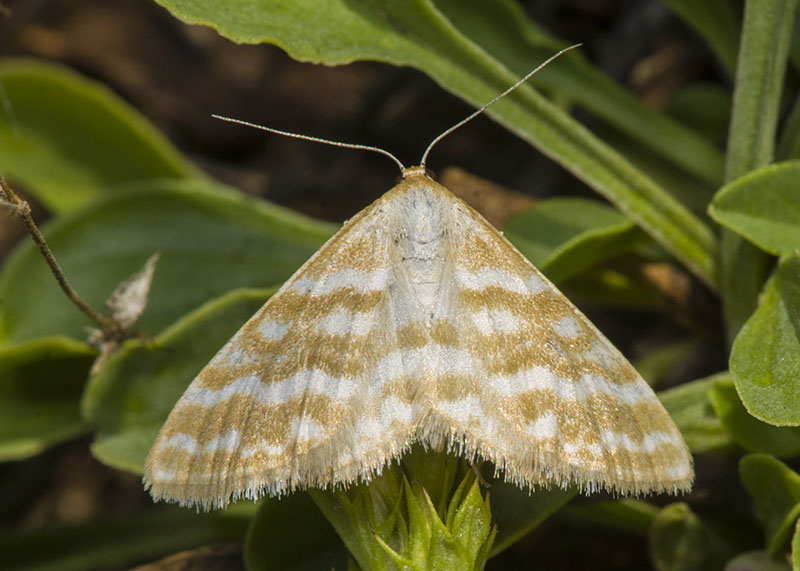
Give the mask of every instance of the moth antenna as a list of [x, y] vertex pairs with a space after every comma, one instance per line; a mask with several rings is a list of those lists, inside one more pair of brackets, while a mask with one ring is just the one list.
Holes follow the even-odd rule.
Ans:
[[388, 151], [379, 147], [336, 141], [292, 132], [284, 131], [238, 119], [212, 114], [213, 118], [228, 122], [246, 126], [276, 134], [298, 139], [325, 144], [338, 147], [375, 152], [386, 156], [392, 159], [399, 167], [402, 173], [406, 168], [401, 161]]
[[542, 63], [519, 80], [513, 85], [498, 95], [468, 116], [459, 122], [449, 128], [436, 137], [428, 146], [425, 151], [420, 162], [420, 166], [425, 168], [427, 157], [434, 146], [445, 137], [484, 112], [489, 107], [513, 91], [554, 60], [567, 52], [584, 45], [581, 43], [577, 43], [561, 50], [547, 59]]

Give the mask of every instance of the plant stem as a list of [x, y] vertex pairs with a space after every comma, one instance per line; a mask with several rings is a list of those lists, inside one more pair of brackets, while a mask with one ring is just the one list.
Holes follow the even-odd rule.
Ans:
[[117, 338], [123, 335], [123, 330], [115, 320], [94, 310], [90, 305], [83, 300], [71, 285], [32, 217], [30, 205], [14, 192], [1, 175], [0, 177], [0, 204], [22, 220], [33, 240], [42, 254], [61, 288], [70, 300], [86, 315], [99, 326], [105, 338]]

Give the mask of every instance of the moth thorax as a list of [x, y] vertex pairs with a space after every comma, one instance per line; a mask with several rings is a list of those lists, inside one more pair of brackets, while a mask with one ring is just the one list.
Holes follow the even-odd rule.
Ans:
[[426, 189], [410, 192], [406, 206], [409, 214], [405, 220], [398, 244], [405, 272], [413, 289], [417, 299], [426, 315], [431, 315], [436, 304], [445, 264], [444, 239], [444, 224], [442, 208], [434, 193]]

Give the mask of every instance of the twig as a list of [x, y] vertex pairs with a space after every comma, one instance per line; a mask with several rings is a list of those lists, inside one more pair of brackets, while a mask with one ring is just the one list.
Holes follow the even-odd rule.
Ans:
[[61, 288], [72, 302], [86, 315], [98, 325], [106, 339], [125, 337], [125, 333], [122, 327], [113, 319], [96, 311], [83, 300], [70, 284], [66, 276], [58, 263], [31, 215], [31, 209], [28, 203], [19, 197], [11, 188], [2, 176], [0, 176], [0, 204], [22, 220], [47, 263]]

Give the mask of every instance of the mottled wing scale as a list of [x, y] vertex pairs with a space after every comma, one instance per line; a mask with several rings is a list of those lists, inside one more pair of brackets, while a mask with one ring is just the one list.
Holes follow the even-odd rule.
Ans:
[[452, 268], [446, 272], [449, 281], [441, 286], [447, 295], [436, 316], [432, 332], [440, 348], [439, 378], [446, 378], [454, 354], [474, 378], [459, 379], [457, 392], [443, 385], [434, 408], [466, 451], [492, 460], [508, 479], [521, 484], [576, 485], [587, 490], [605, 489], [623, 493], [688, 490], [693, 478], [691, 457], [681, 435], [653, 391], [609, 341], [562, 294], [489, 223], [469, 207], [454, 198], [446, 226], [454, 230], [446, 247]]
[[146, 461], [144, 480], [154, 497], [207, 507], [223, 506], [234, 498], [281, 494], [300, 487], [350, 481], [379, 467], [408, 447], [414, 430], [409, 379], [397, 371], [413, 370], [415, 363], [399, 351], [386, 350], [415, 344], [409, 327], [400, 332], [393, 325], [404, 321], [410, 309], [401, 289], [394, 286], [390, 258], [391, 245], [387, 231], [387, 199], [361, 212], [324, 245], [233, 337], [195, 379], [171, 412]]
[[340, 484], [371, 476], [417, 441], [489, 459], [512, 481], [526, 485], [553, 483], [620, 492], [677, 491], [689, 488], [693, 475], [690, 455], [678, 431], [648, 385], [602, 334], [485, 219], [421, 172], [415, 171], [347, 224], [306, 263], [228, 343], [190, 385], [162, 428], [145, 465], [145, 482], [156, 498], [206, 506], [223, 506], [233, 498], [283, 494], [299, 487]]

